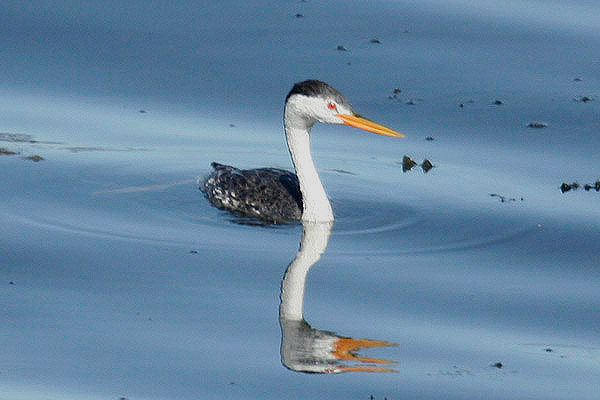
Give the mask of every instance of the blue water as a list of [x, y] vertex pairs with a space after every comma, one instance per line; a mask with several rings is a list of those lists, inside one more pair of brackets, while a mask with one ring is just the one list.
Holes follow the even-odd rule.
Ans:
[[[17, 154], [0, 156], [0, 399], [278, 399], [282, 398], [383, 399], [595, 399], [600, 388], [600, 193], [593, 190], [560, 191], [562, 182], [593, 183], [600, 178], [597, 150], [600, 145], [599, 5], [592, 1], [403, 1], [309, 2], [146, 2], [4, 1], [0, 6], [0, 148]], [[347, 372], [340, 374], [307, 374], [285, 367], [279, 310], [282, 280], [308, 229], [300, 224], [272, 227], [245, 225], [207, 203], [195, 184], [214, 161], [245, 167], [291, 167], [282, 131], [282, 101], [294, 82], [308, 78], [325, 80], [344, 93], [359, 113], [407, 134], [405, 139], [384, 138], [344, 127], [314, 126], [312, 141], [314, 157], [337, 215], [326, 248], [305, 277], [304, 319], [315, 331], [330, 338], [365, 338], [397, 345], [357, 349], [357, 356], [395, 362], [381, 365], [395, 372]], [[419, 166], [403, 174], [401, 160], [406, 154], [419, 163], [428, 158], [436, 166], [426, 174]], [[334, 359], [333, 364], [376, 366], [381, 363]], [[547, 128], [528, 128], [531, 122], [544, 122]], [[44, 157], [39, 163], [25, 158], [34, 155]]]

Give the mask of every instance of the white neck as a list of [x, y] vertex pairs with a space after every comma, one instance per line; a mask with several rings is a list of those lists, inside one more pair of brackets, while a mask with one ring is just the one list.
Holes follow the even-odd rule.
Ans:
[[299, 181], [300, 189], [302, 194], [303, 208], [302, 221], [334, 221], [332, 208], [316, 169], [311, 155], [310, 146], [310, 132], [313, 122], [301, 118], [286, 108], [284, 119], [285, 130], [288, 147], [295, 170]]
[[280, 318], [284, 320], [294, 320], [298, 321], [303, 320], [303, 306], [306, 278], [309, 270], [319, 259], [322, 254], [326, 250], [333, 222], [316, 222], [303, 222], [303, 233], [299, 249], [294, 259], [289, 265], [287, 269], [282, 282], [280, 312]]

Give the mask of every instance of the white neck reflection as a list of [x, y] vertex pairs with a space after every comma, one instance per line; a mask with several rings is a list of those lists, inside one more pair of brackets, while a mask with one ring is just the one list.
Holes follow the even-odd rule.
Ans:
[[339, 336], [332, 332], [312, 328], [304, 319], [303, 309], [306, 280], [308, 272], [326, 250], [331, 232], [333, 222], [315, 222], [303, 221], [303, 233], [299, 249], [294, 259], [288, 266], [283, 279], [281, 289], [280, 322], [282, 332], [281, 353], [282, 364], [289, 369], [300, 372], [325, 373], [335, 373], [351, 371], [384, 372], [394, 372], [394, 370], [378, 365], [393, 363], [386, 360], [366, 358], [358, 356], [354, 353], [362, 348], [388, 346], [393, 346], [393, 343], [368, 339], [356, 339]]

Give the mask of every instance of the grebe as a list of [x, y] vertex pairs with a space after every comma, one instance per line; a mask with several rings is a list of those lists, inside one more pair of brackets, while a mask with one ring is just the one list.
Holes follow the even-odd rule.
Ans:
[[310, 130], [316, 122], [332, 124], [344, 124], [382, 135], [394, 137], [404, 137], [403, 134], [367, 119], [354, 112], [350, 104], [341, 93], [326, 83], [316, 80], [307, 80], [295, 84], [285, 99], [284, 126], [288, 148], [296, 173], [276, 168], [265, 168], [242, 170], [227, 165], [212, 163], [214, 171], [202, 182], [200, 189], [214, 206], [244, 216], [257, 217], [267, 222], [276, 223], [283, 223], [296, 220], [323, 222], [334, 220], [332, 208], [316, 169], [310, 152]]

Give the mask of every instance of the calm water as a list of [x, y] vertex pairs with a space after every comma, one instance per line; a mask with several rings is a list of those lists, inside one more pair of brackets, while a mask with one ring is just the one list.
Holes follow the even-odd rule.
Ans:
[[[599, 179], [600, 113], [600, 6], [594, 1], [477, 1], [433, 1], [251, 2], [224, 5], [220, 2], [100, 2], [4, 1], [0, 6], [0, 148], [17, 154], [0, 154], [0, 399], [278, 399], [285, 398], [378, 399], [595, 399], [600, 388], [600, 193], [582, 189], [561, 193], [562, 182], [593, 183]], [[294, 82], [311, 77], [327, 81], [345, 94], [359, 113], [406, 133], [407, 139], [386, 138], [343, 127], [315, 126], [312, 150], [337, 216], [333, 226], [249, 226], [210, 206], [197, 189], [196, 180], [208, 172], [211, 160], [246, 167], [291, 167], [281, 128], [283, 99]], [[402, 156], [436, 165], [428, 174], [418, 167], [402, 173]], [[528, 128], [531, 122], [548, 124], [545, 128]], [[44, 158], [39, 163], [25, 158], [35, 154]]]

